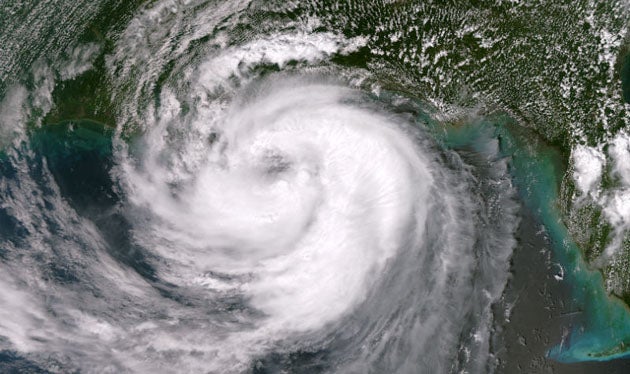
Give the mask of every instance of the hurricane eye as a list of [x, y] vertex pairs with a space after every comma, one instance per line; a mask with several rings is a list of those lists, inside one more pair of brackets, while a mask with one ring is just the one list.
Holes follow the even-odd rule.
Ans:
[[292, 166], [292, 163], [288, 157], [288, 156], [281, 153], [277, 151], [271, 150], [267, 150], [261, 158], [263, 168], [265, 173], [271, 176], [281, 174], [290, 170]]
[[476, 1], [383, 0], [0, 0], [0, 373], [221, 373], [310, 373], [481, 374], [533, 372], [630, 372], [630, 4], [630, 0], [492, 0]]

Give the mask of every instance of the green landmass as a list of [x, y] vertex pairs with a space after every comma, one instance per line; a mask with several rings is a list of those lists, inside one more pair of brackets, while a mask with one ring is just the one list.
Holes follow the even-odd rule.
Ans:
[[[329, 31], [369, 38], [366, 46], [349, 55], [334, 56], [332, 61], [342, 66], [368, 69], [378, 81], [432, 104], [453, 118], [475, 112], [481, 115], [507, 113], [521, 125], [532, 129], [561, 151], [567, 171], [563, 179], [559, 205], [568, 228], [590, 266], [601, 269], [609, 291], [630, 305], [630, 238], [624, 239], [622, 254], [608, 264], [598, 264], [597, 260], [611, 240], [612, 228], [602, 217], [602, 210], [593, 202], [584, 201], [578, 204], [570, 160], [571, 147], [578, 143], [594, 145], [606, 140], [630, 124], [630, 45], [627, 41], [628, 13], [624, 1], [552, 0], [508, 1], [414, 1], [354, 0], [346, 1], [314, 0], [293, 4], [260, 2], [252, 4], [246, 11], [241, 22], [231, 33], [235, 39], [269, 31], [279, 24], [303, 21], [315, 17], [322, 22], [315, 31]], [[74, 37], [55, 42], [51, 48], [36, 54], [32, 51], [24, 55], [23, 67], [43, 56], [52, 59], [65, 57], [56, 52], [76, 43], [97, 43], [101, 49], [91, 69], [70, 80], [62, 81], [53, 89], [53, 108], [44, 118], [43, 123], [57, 123], [63, 120], [87, 118], [115, 127], [118, 104], [112, 98], [112, 82], [106, 67], [106, 56], [111, 53], [122, 29], [145, 1], [109, 1], [102, 3], [96, 15], [73, 30], [83, 30]], [[609, 170], [604, 176], [603, 189], [614, 186], [615, 181]], [[163, 71], [157, 85], [169, 77], [173, 68], [171, 63]], [[197, 44], [205, 43], [202, 37]]]

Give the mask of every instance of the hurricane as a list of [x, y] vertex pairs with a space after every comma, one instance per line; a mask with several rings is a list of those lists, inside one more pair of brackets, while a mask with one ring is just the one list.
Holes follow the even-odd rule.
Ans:
[[[106, 1], [84, 8], [34, 9], [39, 18], [29, 35], [45, 39], [48, 21], [67, 28], [53, 37], [60, 52], [29, 60], [22, 79], [8, 79], [18, 68], [4, 64], [0, 113], [0, 369], [32, 373], [499, 373], [507, 361], [501, 340], [522, 290], [513, 273], [515, 251], [530, 240], [522, 231], [525, 226], [539, 238], [552, 236], [522, 211], [547, 212], [528, 203], [539, 187], [523, 184], [522, 175], [537, 181], [536, 156], [526, 156], [527, 166], [521, 166], [517, 131], [487, 110], [463, 99], [454, 104], [412, 87], [413, 75], [403, 76], [371, 60], [390, 52], [375, 45], [385, 25], [359, 33], [336, 28], [318, 14], [318, 2], [306, 5], [241, 1], [157, 1], [132, 5]], [[549, 280], [564, 280], [566, 264], [547, 260]], [[427, 67], [441, 59], [421, 60], [417, 51], [410, 54]], [[567, 334], [553, 337], [563, 350]], [[441, 81], [423, 81], [437, 87]]]

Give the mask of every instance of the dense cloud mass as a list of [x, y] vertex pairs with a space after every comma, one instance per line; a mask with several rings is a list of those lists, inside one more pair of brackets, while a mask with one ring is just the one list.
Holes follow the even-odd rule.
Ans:
[[[101, 1], [86, 9], [56, 1], [49, 11], [34, 5], [33, 15], [59, 11], [59, 30], [40, 54], [1, 50], [0, 119], [0, 371], [109, 373], [200, 372], [485, 373], [501, 366], [501, 322], [510, 323], [512, 307], [505, 298], [514, 253], [523, 206], [543, 215], [522, 201], [539, 191], [516, 183], [538, 166], [534, 157], [520, 155], [507, 123], [488, 119], [494, 106], [524, 122], [538, 118], [551, 104], [518, 107], [522, 104], [476, 68], [491, 55], [491, 63], [500, 65], [506, 36], [491, 37], [490, 31], [509, 28], [497, 18], [403, 2], [321, 2], [181, 1], [127, 2]], [[609, 148], [568, 143], [578, 202], [596, 201], [618, 233], [608, 252], [618, 248], [630, 221], [626, 199], [628, 140], [622, 131]], [[0, 38], [36, 51], [31, 39], [44, 38], [53, 17], [31, 26], [30, 39], [0, 32]], [[572, 276], [572, 264], [548, 262], [555, 283]], [[622, 184], [611, 192], [600, 188], [608, 164]], [[18, 27], [18, 10], [0, 4], [0, 15]], [[609, 32], [605, 51], [619, 47], [619, 39]], [[504, 10], [502, 3], [478, 10], [487, 15]], [[530, 91], [554, 76], [525, 82]], [[536, 220], [535, 237], [550, 240]], [[511, 71], [489, 69], [503, 80]], [[463, 29], [446, 33], [452, 23]], [[560, 136], [554, 127], [549, 140]], [[340, 12], [331, 18], [321, 12]]]

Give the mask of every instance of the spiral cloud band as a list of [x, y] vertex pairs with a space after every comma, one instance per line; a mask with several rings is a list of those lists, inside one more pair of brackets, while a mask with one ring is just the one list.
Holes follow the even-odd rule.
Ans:
[[[316, 65], [334, 54], [354, 51], [366, 41], [323, 32], [285, 31], [229, 45], [221, 31], [211, 35], [215, 44], [197, 55], [184, 47], [168, 48], [159, 44], [161, 32], [183, 28], [181, 47], [214, 31], [229, 29], [230, 18], [208, 7], [178, 18], [161, 2], [131, 22], [106, 62], [111, 74], [112, 100], [119, 104], [116, 133], [106, 139], [111, 149], [83, 170], [104, 169], [86, 191], [74, 189], [69, 168], [39, 154], [36, 146], [23, 153], [15, 149], [0, 166], [12, 172], [0, 184], [6, 210], [26, 235], [1, 242], [13, 254], [0, 264], [0, 315], [1, 343], [49, 370], [100, 372], [288, 372], [486, 372], [491, 365], [492, 304], [501, 296], [507, 277], [517, 218], [510, 177], [494, 137], [488, 136], [472, 154], [443, 147], [410, 109], [413, 100], [392, 92], [389, 100], [371, 85], [369, 73]], [[28, 93], [24, 88], [24, 100], [39, 93], [33, 102], [50, 103], [50, 92]], [[268, 63], [286, 72], [270, 72], [263, 68]]]
[[[375, 107], [358, 91], [315, 78], [274, 77], [251, 84], [226, 103], [218, 101], [184, 114], [176, 97], [168, 99], [155, 124], [145, 133], [138, 150], [123, 155], [119, 175], [139, 218], [134, 232], [137, 240], [167, 265], [159, 267], [161, 279], [192, 289], [207, 298], [238, 297], [247, 306], [242, 318], [211, 333], [227, 336], [215, 350], [217, 368], [222, 370], [238, 356], [235, 371], [272, 347], [317, 346], [334, 336], [335, 329], [345, 330], [349, 321], [370, 310], [362, 324], [383, 324], [382, 328], [367, 332], [366, 325], [357, 328], [365, 334], [364, 341], [383, 340], [381, 349], [398, 356], [406, 343], [416, 352], [405, 359], [393, 359], [399, 369], [420, 359], [423, 352], [437, 358], [451, 355], [475, 303], [486, 309], [503, 288], [493, 285], [483, 291], [484, 299], [467, 306], [465, 295], [475, 268], [475, 246], [480, 239], [473, 222], [480, 213], [476, 202], [469, 199], [471, 177], [459, 160], [453, 160], [461, 175], [448, 171], [422, 134], [395, 116]], [[375, 347], [367, 350], [352, 353], [357, 359], [348, 368], [361, 371], [381, 354]], [[471, 334], [482, 352], [488, 343], [489, 325]], [[507, 250], [493, 271], [492, 277], [505, 278]], [[185, 127], [195, 136], [174, 134], [174, 129]], [[437, 367], [446, 370], [446, 362], [436, 358]], [[508, 221], [505, 234], [509, 235], [514, 225]], [[399, 346], [391, 341], [410, 339]], [[460, 301], [449, 300], [455, 294]]]
[[178, 177], [178, 171], [169, 168], [173, 163], [160, 164], [161, 149], [143, 155], [147, 175], [133, 174], [130, 179], [133, 201], [145, 206], [158, 218], [152, 233], [161, 242], [174, 243], [173, 247], [160, 248], [160, 255], [178, 262], [189, 271], [231, 273], [237, 268], [239, 275], [247, 274], [248, 281], [242, 284], [221, 284], [218, 279], [220, 289], [240, 286], [251, 299], [252, 305], [269, 316], [269, 323], [276, 328], [298, 331], [317, 329], [338, 318], [351, 307], [363, 300], [375, 277], [402, 246], [416, 243], [423, 234], [432, 180], [427, 161], [403, 132], [385, 116], [343, 102], [345, 96], [351, 97], [354, 93], [340, 87], [319, 85], [296, 86], [294, 82], [266, 90], [229, 109], [207, 159], [202, 161], [194, 178], [174, 194], [169, 182]]

